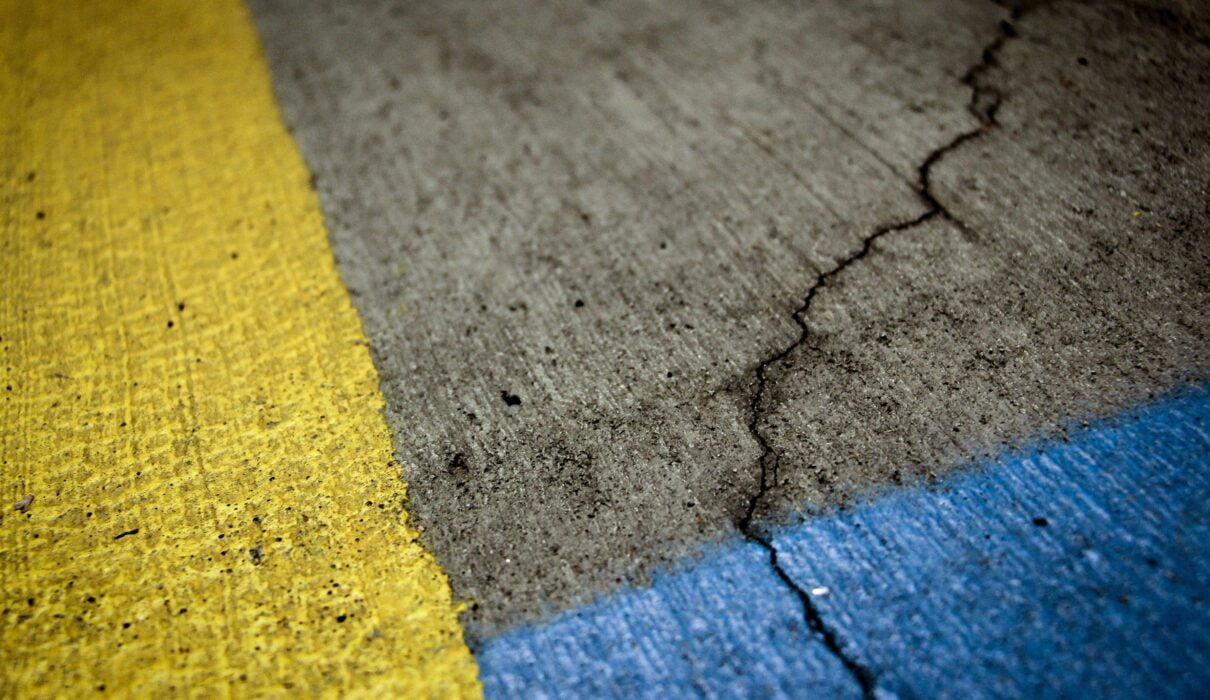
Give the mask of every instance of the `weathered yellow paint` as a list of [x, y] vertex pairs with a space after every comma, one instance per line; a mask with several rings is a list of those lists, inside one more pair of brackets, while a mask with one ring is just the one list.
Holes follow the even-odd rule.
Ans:
[[[70, 3], [0, 2], [0, 492], [0, 572], [3, 578], [0, 696], [75, 696], [102, 688], [131, 695], [343, 694], [478, 695], [474, 661], [463, 642], [447, 581], [408, 523], [399, 468], [394, 464], [376, 377], [358, 321], [337, 276], [307, 173], [276, 111], [259, 47], [244, 8], [231, 0], [159, 0]], [[13, 507], [30, 495], [27, 513]]]

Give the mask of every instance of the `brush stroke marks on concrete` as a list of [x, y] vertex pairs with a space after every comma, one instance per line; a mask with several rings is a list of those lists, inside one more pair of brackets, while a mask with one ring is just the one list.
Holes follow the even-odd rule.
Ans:
[[[952, 476], [931, 487], [892, 491], [879, 500], [773, 533], [783, 566], [813, 600], [849, 655], [871, 673], [876, 689], [905, 697], [1012, 697], [1090, 695], [1105, 697], [1190, 697], [1210, 683], [1210, 644], [1203, 633], [1210, 623], [1210, 546], [1210, 397], [1204, 388], [1186, 388], [1158, 403], [1087, 429], [1076, 428], [1070, 439], [1032, 446], [983, 465], [982, 472]], [[547, 625], [514, 629], [488, 642], [477, 654], [487, 695], [501, 697], [748, 695], [857, 697], [862, 689], [814, 636], [806, 633], [798, 603], [772, 574], [762, 547], [741, 539], [711, 553], [689, 571], [657, 576], [651, 588], [628, 591], [557, 617]]]
[[873, 485], [931, 477], [1024, 437], [1053, 434], [1065, 415], [1107, 414], [1207, 367], [1207, 154], [1202, 116], [1210, 106], [1210, 49], [1189, 17], [1141, 5], [1056, 3], [1031, 10], [991, 62], [981, 58], [1012, 13], [991, 3], [761, 5], [664, 3], [396, 5], [388, 2], [294, 4], [253, 1], [285, 113], [314, 172], [343, 274], [367, 327], [418, 519], [459, 593], [478, 601], [466, 624], [473, 640], [582, 601], [732, 534], [759, 485], [761, 450], [749, 430], [757, 367], [787, 347], [801, 330], [792, 317], [814, 280], [860, 249], [873, 230], [927, 214], [917, 177], [932, 153], [982, 125], [967, 69], [982, 64], [977, 86], [1000, 98], [996, 128], [949, 152], [931, 168], [930, 193], [950, 214], [886, 237], [817, 294], [810, 312], [811, 340], [768, 368], [758, 419], [779, 467], [754, 516], [756, 525], [830, 507]]

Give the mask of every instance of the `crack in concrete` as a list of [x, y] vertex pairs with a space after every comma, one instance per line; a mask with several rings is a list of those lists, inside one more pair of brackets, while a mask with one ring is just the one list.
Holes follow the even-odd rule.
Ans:
[[1004, 97], [998, 88], [981, 83], [981, 76], [996, 64], [998, 55], [1005, 43], [1018, 36], [1012, 22], [1021, 18], [1027, 8], [1016, 5], [1010, 7], [1009, 19], [1000, 21], [996, 38], [983, 48], [979, 60], [964, 73], [959, 81], [972, 90], [966, 109], [978, 122], [978, 127], [962, 133], [930, 153], [917, 169], [916, 193], [926, 210], [912, 219], [886, 224], [878, 227], [862, 240], [861, 247], [827, 270], [819, 272], [792, 317], [801, 330], [796, 339], [783, 349], [759, 363], [755, 371], [756, 387], [750, 400], [749, 432], [761, 448], [759, 488], [749, 499], [746, 510], [736, 525], [744, 538], [768, 550], [771, 566], [778, 577], [799, 598], [808, 628], [820, 637], [825, 646], [844, 666], [858, 684], [864, 698], [874, 698], [878, 679], [871, 670], [843, 649], [835, 630], [826, 623], [808, 593], [799, 586], [780, 564], [777, 549], [771, 537], [760, 533], [754, 525], [754, 517], [763, 500], [775, 486], [778, 476], [779, 457], [760, 426], [764, 410], [762, 404], [769, 382], [769, 369], [806, 343], [810, 334], [807, 318], [815, 298], [819, 291], [848, 268], [870, 254], [876, 241], [891, 233], [908, 230], [939, 217], [956, 226], [965, 233], [971, 233], [970, 228], [939, 201], [933, 191], [930, 177], [932, 168], [949, 153], [998, 126], [996, 115]]

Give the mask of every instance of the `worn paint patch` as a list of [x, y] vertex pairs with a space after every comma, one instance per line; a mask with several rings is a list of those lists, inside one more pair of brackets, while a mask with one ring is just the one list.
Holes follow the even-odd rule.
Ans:
[[[872, 676], [874, 693], [906, 697], [1025, 697], [1030, 696], [1191, 697], [1207, 686], [1210, 649], [1204, 633], [1210, 623], [1206, 600], [1210, 570], [1210, 429], [1210, 396], [1204, 389], [1188, 389], [1144, 409], [985, 465], [985, 470], [952, 477], [935, 487], [897, 490], [847, 511], [782, 530], [773, 537], [781, 565], [816, 608], [845, 658]], [[487, 642], [478, 654], [488, 695], [526, 697], [581, 695], [667, 696], [716, 695], [852, 696], [860, 694], [858, 684], [816, 635], [806, 634], [801, 604], [772, 570], [766, 552], [751, 542], [740, 541], [713, 553], [689, 570], [656, 578], [655, 584], [561, 615], [548, 625], [519, 628]]]
[[261, 693], [477, 695], [475, 663], [464, 644], [446, 578], [419, 543], [405, 511], [405, 489], [392, 456], [377, 380], [356, 315], [338, 278], [306, 170], [279, 118], [256, 39], [243, 7], [235, 2], [38, 3], [0, 2], [0, 372], [0, 544], [3, 579], [0, 696], [78, 695], [99, 689], [136, 695]]

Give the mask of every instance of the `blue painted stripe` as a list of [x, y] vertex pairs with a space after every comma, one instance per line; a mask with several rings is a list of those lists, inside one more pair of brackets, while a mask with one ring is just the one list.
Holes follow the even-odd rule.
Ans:
[[[1052, 442], [1008, 456], [934, 486], [899, 490], [872, 502], [777, 533], [780, 565], [806, 590], [827, 588], [812, 599], [848, 655], [873, 671], [881, 692], [912, 696], [1195, 696], [1210, 686], [1210, 444], [1210, 393], [1191, 387], [1150, 406], [1073, 434], [1069, 442]], [[489, 696], [857, 695], [852, 678], [805, 627], [799, 602], [773, 574], [765, 551], [739, 540], [712, 553], [688, 571], [659, 576], [650, 588], [630, 591], [565, 614], [543, 626], [517, 629], [489, 641], [476, 655]]]
[[514, 630], [492, 640], [476, 654], [487, 697], [650, 697], [716, 694], [740, 697], [799, 694], [804, 678], [823, 696], [854, 694], [847, 672], [821, 645], [815, 643], [804, 622], [798, 601], [769, 568], [767, 551], [753, 545], [743, 544], [712, 553], [686, 573], [658, 577], [650, 588], [631, 591], [563, 615], [547, 626]]

